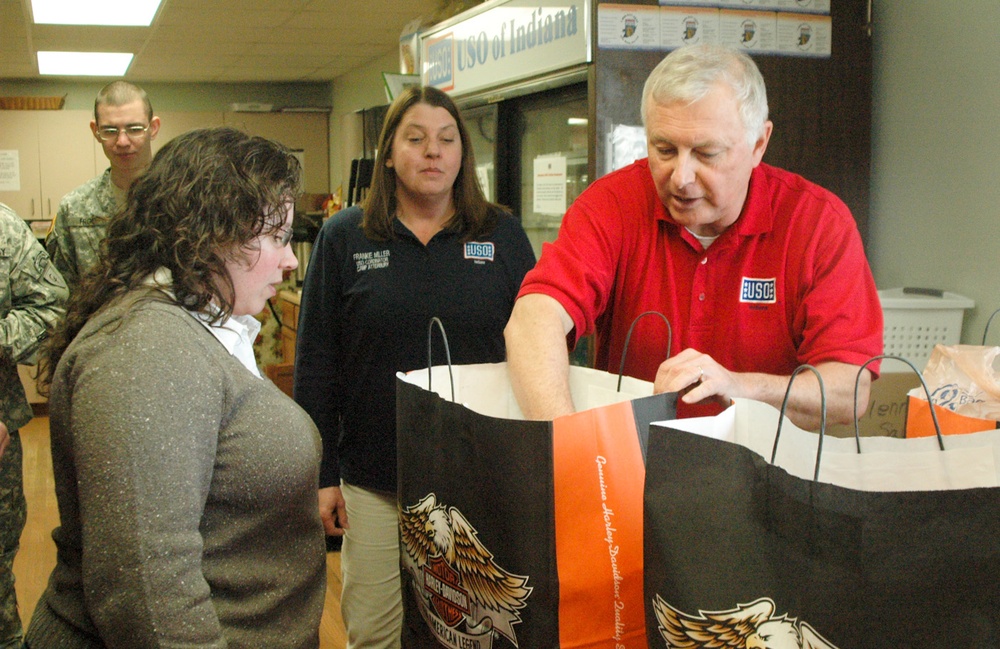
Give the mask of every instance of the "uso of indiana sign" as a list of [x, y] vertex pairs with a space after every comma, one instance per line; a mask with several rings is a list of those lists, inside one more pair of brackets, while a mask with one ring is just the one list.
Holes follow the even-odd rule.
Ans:
[[555, 0], [543, 6], [531, 0], [511, 0], [501, 4], [489, 3], [483, 11], [471, 10], [459, 16], [454, 23], [444, 23], [421, 35], [422, 58], [421, 83], [458, 95], [588, 62], [591, 58], [589, 43], [590, 0]]

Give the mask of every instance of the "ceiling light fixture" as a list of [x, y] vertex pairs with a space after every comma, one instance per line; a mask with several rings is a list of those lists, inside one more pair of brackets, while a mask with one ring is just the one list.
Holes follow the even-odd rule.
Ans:
[[35, 24], [134, 26], [150, 26], [162, 0], [31, 0], [32, 12]]
[[119, 77], [124, 75], [133, 57], [133, 53], [77, 52], [62, 52], [38, 51], [39, 74], [44, 75], [77, 76], [106, 76]]

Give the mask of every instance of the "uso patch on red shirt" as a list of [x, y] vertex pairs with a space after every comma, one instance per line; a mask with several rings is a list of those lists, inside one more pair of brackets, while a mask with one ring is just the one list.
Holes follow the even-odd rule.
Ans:
[[742, 282], [740, 296], [740, 302], [748, 303], [771, 304], [776, 302], [776, 278], [762, 279], [743, 277]]

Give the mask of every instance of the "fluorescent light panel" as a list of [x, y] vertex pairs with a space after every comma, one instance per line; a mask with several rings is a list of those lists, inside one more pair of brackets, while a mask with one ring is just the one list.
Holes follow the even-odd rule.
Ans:
[[133, 53], [74, 52], [54, 52], [38, 51], [39, 72], [43, 75], [100, 76], [123, 76], [132, 60]]
[[32, 11], [35, 23], [44, 24], [126, 26], [150, 26], [162, 0], [31, 0]]

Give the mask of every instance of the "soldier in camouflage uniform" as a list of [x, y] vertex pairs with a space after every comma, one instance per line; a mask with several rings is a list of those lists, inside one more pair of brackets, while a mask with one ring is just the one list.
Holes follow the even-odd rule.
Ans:
[[18, 614], [12, 567], [26, 517], [26, 508], [22, 486], [21, 444], [18, 429], [26, 424], [33, 415], [18, 374], [17, 363], [27, 361], [33, 356], [43, 338], [65, 314], [64, 304], [68, 297], [68, 291], [65, 283], [25, 222], [5, 205], [0, 204], [0, 424], [4, 427], [9, 443], [0, 456], [0, 649], [21, 647], [22, 627]]
[[99, 92], [95, 101], [94, 118], [89, 124], [93, 133], [100, 143], [111, 165], [104, 173], [67, 194], [61, 202], [51, 231], [46, 240], [46, 249], [71, 289], [77, 285], [82, 274], [96, 263], [100, 241], [104, 238], [107, 219], [124, 205], [125, 195], [133, 180], [149, 166], [152, 156], [152, 141], [158, 133], [160, 121], [153, 113], [149, 99], [143, 89], [124, 81], [114, 81]]

